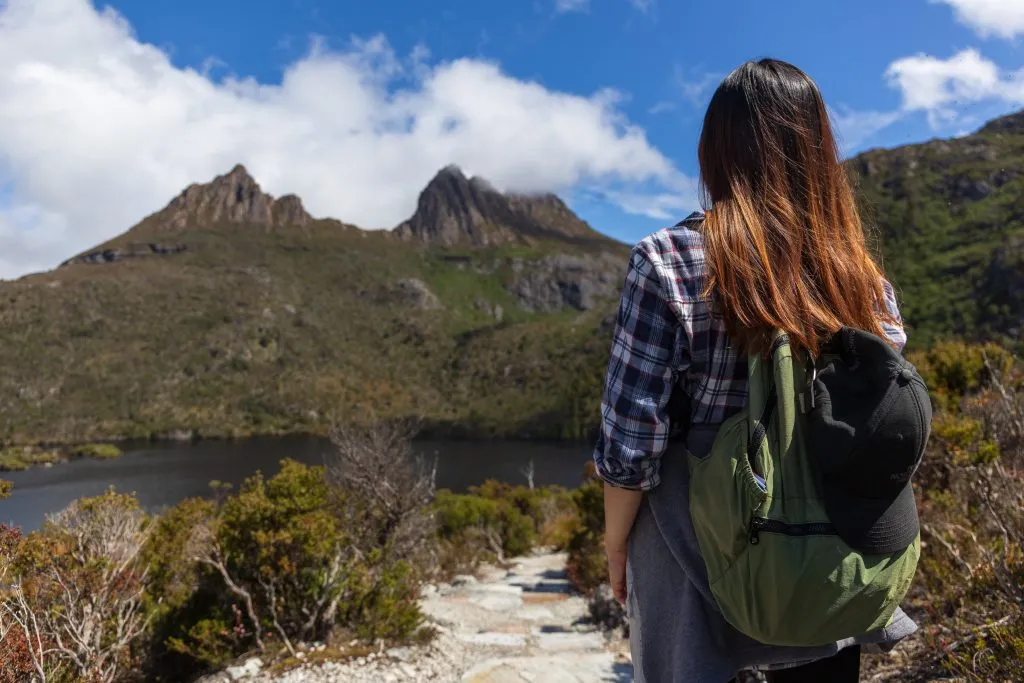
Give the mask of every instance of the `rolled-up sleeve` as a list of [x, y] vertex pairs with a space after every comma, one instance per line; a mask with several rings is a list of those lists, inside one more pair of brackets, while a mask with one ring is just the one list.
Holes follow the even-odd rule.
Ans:
[[670, 427], [667, 407], [679, 370], [681, 328], [666, 299], [660, 276], [639, 245], [633, 250], [621, 297], [601, 407], [601, 426], [594, 454], [596, 469], [603, 480], [616, 487], [649, 490], [660, 484], [659, 466], [661, 457], [667, 445]]

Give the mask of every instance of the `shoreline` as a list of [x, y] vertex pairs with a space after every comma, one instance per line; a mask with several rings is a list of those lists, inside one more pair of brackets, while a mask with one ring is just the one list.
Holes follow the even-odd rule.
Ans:
[[[329, 439], [329, 430], [278, 432], [274, 431], [231, 434], [203, 435], [193, 430], [178, 430], [146, 438], [118, 436], [86, 442], [70, 441], [42, 441], [25, 444], [10, 444], [0, 448], [0, 480], [4, 474], [63, 465], [83, 458], [114, 459], [141, 449], [148, 444], [177, 445], [186, 446], [204, 442], [239, 443], [252, 440], [293, 439]], [[426, 443], [440, 441], [488, 443], [502, 441], [528, 444], [579, 445], [590, 443], [592, 439], [546, 437], [527, 434], [502, 434], [424, 430], [412, 441]]]
[[[99, 432], [83, 438], [40, 437], [16, 438], [0, 447], [0, 451], [11, 448], [32, 448], [54, 450], [73, 448], [90, 444], [111, 444], [116, 445], [146, 443], [193, 443], [199, 441], [239, 441], [257, 438], [313, 437], [328, 438], [333, 426], [317, 425], [309, 428], [279, 429], [224, 430], [180, 427], [148, 432]], [[535, 443], [586, 443], [596, 439], [598, 431], [597, 424], [586, 428], [579, 433], [571, 434], [558, 425], [545, 425], [533, 429], [524, 424], [512, 426], [508, 429], [493, 429], [459, 422], [422, 420], [416, 440], [487, 441], [521, 441]], [[400, 420], [409, 418], [394, 418]]]
[[125, 452], [119, 445], [109, 442], [92, 442], [64, 445], [56, 447], [32, 446], [10, 446], [0, 449], [0, 474], [18, 472], [40, 467], [47, 468], [81, 459], [111, 460], [120, 457]]

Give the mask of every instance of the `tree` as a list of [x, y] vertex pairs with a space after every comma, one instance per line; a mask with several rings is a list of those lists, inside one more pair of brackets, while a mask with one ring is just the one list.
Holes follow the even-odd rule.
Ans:
[[413, 560], [432, 552], [436, 528], [428, 507], [435, 494], [436, 461], [429, 466], [413, 452], [412, 440], [416, 430], [411, 423], [382, 423], [371, 427], [335, 428], [330, 435], [336, 451], [327, 460], [328, 481], [336, 494], [338, 512], [345, 521], [346, 527], [354, 531], [353, 541], [363, 554], [379, 549], [385, 556]]
[[535, 489], [535, 468], [534, 461], [531, 459], [525, 467], [521, 471], [528, 483], [528, 487], [531, 491]]

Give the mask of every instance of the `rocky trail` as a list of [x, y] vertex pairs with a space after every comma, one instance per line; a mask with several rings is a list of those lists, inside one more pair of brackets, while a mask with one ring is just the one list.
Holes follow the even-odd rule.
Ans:
[[565, 553], [540, 553], [514, 560], [510, 568], [484, 567], [475, 577], [459, 576], [450, 585], [430, 586], [423, 591], [422, 605], [430, 624], [438, 630], [438, 637], [426, 646], [395, 648], [345, 662], [309, 663], [283, 673], [265, 672], [259, 659], [251, 659], [216, 676], [206, 678], [204, 683], [224, 683], [243, 680], [253, 683], [390, 683], [427, 681], [441, 683], [630, 683], [633, 679], [627, 644], [617, 636], [608, 636], [584, 621], [587, 611], [585, 599], [571, 592], [565, 569]]

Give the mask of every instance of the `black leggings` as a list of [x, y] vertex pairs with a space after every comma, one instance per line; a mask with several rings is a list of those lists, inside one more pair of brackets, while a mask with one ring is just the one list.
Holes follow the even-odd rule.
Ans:
[[767, 683], [858, 683], [860, 670], [860, 646], [854, 646], [843, 649], [833, 656], [804, 665], [792, 668], [766, 672]]

